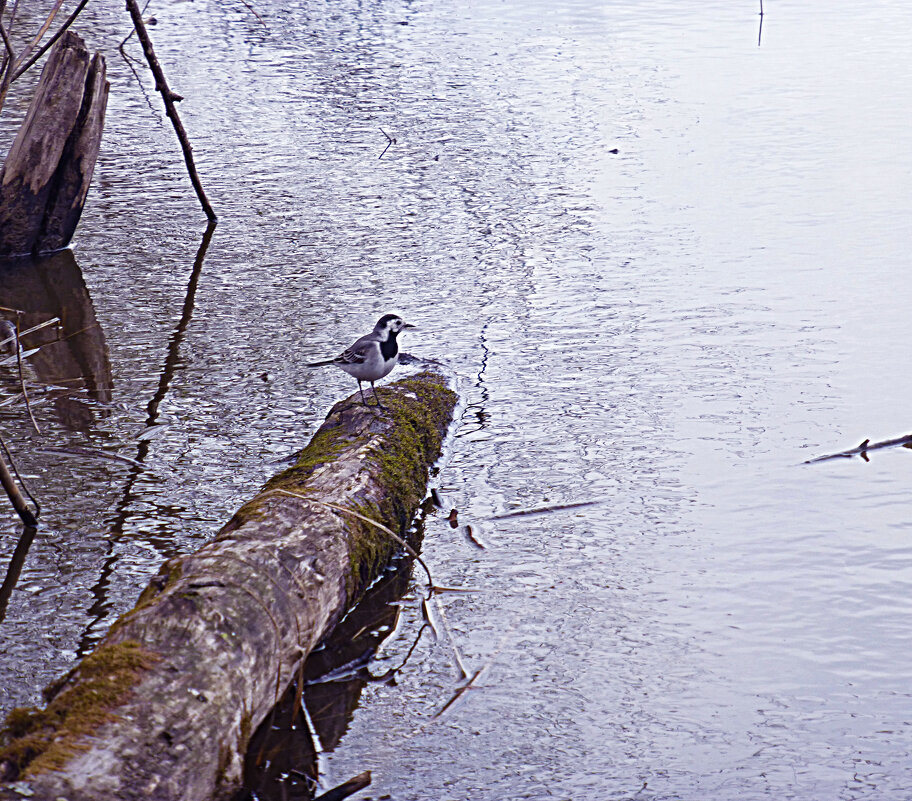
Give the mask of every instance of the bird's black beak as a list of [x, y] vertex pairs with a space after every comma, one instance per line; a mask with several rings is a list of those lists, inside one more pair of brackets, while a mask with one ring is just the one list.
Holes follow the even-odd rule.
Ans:
[[417, 326], [412, 324], [406, 323], [405, 323], [403, 327], [405, 329], [412, 329], [417, 328]]

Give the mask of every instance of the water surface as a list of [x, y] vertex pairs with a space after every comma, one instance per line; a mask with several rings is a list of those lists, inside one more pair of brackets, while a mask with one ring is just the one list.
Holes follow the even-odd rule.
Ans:
[[[767, 9], [759, 47], [757, 8], [747, 3], [315, 3], [257, 7], [265, 27], [241, 5], [172, 2], [155, 9], [154, 41], [175, 89], [219, 222], [202, 262], [193, 267], [205, 228], [152, 86], [110, 50], [129, 29], [114, 5], [89, 9], [95, 46], [108, 48], [112, 88], [104, 148], [74, 254], [107, 350], [111, 398], [69, 393], [83, 413], [64, 415], [51, 398], [35, 407], [45, 433], [30, 431], [21, 404], [0, 408], [0, 420], [46, 509], [2, 623], [1, 706], [37, 702], [40, 688], [94, 644], [167, 556], [198, 548], [315, 429], [331, 403], [354, 388], [345, 374], [302, 370], [303, 362], [332, 355], [389, 310], [417, 324], [407, 350], [448, 362], [462, 381], [464, 405], [437, 482], [444, 499], [489, 547], [479, 551], [440, 514], [426, 520], [424, 554], [439, 583], [479, 590], [442, 599], [466, 665], [485, 672], [460, 701], [435, 718], [459, 683], [448, 644], [421, 639], [395, 686], [368, 684], [346, 736], [320, 759], [328, 787], [368, 768], [375, 780], [367, 795], [406, 799], [906, 799], [910, 791], [910, 525], [906, 507], [912, 455], [905, 448], [805, 467], [809, 457], [910, 431], [908, 244], [912, 235], [912, 146], [908, 129], [912, 11], [903, 3], [884, 1], [813, 8], [785, 1]], [[376, 672], [402, 659], [421, 624], [414, 600], [381, 652]], [[493, 519], [510, 511], [586, 501], [598, 503], [540, 515]], [[79, 447], [132, 459], [138, 465], [47, 450]], [[0, 543], [8, 559], [20, 532], [8, 521]]]

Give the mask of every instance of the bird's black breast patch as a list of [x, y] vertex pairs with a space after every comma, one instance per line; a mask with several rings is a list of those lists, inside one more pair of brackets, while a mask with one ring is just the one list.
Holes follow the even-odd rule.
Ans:
[[385, 361], [395, 357], [398, 352], [398, 347], [395, 333], [391, 333], [387, 340], [380, 342], [380, 348], [381, 354]]

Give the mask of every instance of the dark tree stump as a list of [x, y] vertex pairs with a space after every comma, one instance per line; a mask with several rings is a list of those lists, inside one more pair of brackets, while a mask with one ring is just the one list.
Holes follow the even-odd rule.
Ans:
[[0, 256], [35, 254], [57, 250], [68, 245], [79, 221], [91, 180], [101, 141], [109, 85], [105, 78], [105, 60], [99, 53], [91, 59], [82, 38], [68, 30], [53, 48], [43, 70], [32, 102], [0, 172]]

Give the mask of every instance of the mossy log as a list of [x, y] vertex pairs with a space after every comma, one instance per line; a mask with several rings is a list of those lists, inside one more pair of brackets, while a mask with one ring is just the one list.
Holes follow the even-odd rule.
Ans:
[[100, 147], [109, 87], [104, 57], [97, 53], [91, 58], [82, 39], [69, 29], [53, 48], [43, 70], [32, 102], [0, 172], [0, 257], [35, 254], [61, 249], [68, 245], [80, 219]]
[[48, 706], [43, 710], [13, 710], [7, 721], [6, 745], [0, 752], [0, 770], [20, 783], [0, 787], [0, 798], [19, 798], [17, 786], [33, 799], [175, 799], [184, 800], [229, 798], [241, 783], [245, 750], [253, 732], [280, 697], [308, 654], [384, 568], [398, 544], [367, 518], [403, 533], [425, 493], [429, 467], [438, 457], [456, 400], [442, 374], [425, 371], [380, 389], [385, 410], [364, 407], [352, 397], [336, 405], [294, 465], [270, 480], [259, 494], [239, 510], [212, 542], [193, 554], [168, 560], [140, 597], [136, 607], [117, 620], [95, 651], [46, 691]]

